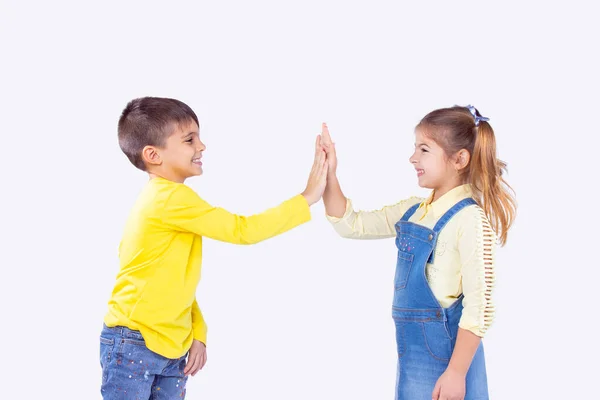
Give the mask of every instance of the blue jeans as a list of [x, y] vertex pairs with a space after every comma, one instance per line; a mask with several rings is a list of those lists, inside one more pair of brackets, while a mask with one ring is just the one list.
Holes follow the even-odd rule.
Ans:
[[148, 349], [140, 332], [123, 327], [104, 327], [100, 337], [100, 361], [102, 369], [102, 379], [101, 392], [104, 400], [149, 399], [157, 400], [180, 399], [185, 399], [187, 377], [183, 376], [186, 363], [186, 356], [176, 359], [168, 359]]

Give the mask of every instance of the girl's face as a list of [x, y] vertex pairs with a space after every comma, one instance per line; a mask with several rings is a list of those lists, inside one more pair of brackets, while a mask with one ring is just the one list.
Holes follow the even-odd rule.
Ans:
[[415, 151], [409, 159], [410, 163], [415, 167], [417, 174], [419, 186], [425, 188], [436, 190], [436, 198], [461, 184], [460, 176], [456, 167], [456, 163], [451, 161], [446, 155], [443, 149], [437, 143], [427, 136], [426, 136], [419, 127], [415, 132]]

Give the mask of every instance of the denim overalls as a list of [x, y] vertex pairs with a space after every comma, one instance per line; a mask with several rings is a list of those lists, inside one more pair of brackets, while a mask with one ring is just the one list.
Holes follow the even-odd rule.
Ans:
[[[393, 318], [395, 322], [398, 357], [398, 367], [396, 387], [396, 400], [431, 400], [434, 387], [438, 379], [446, 370], [455, 345], [459, 322], [462, 312], [462, 296], [448, 308], [442, 308], [431, 290], [426, 277], [426, 265], [433, 262], [437, 239], [441, 230], [454, 215], [465, 207], [476, 204], [471, 197], [458, 202], [438, 220], [433, 230], [408, 221], [420, 205], [418, 204], [410, 208], [395, 226], [397, 234], [396, 243], [398, 250], [393, 307]], [[488, 400], [487, 381], [483, 345], [479, 345], [467, 375], [465, 400]]]

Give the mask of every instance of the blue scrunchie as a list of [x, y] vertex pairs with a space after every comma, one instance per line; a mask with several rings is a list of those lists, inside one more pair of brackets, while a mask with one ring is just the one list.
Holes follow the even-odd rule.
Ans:
[[473, 115], [475, 123], [475, 126], [478, 126], [480, 121], [485, 121], [483, 122], [489, 121], [489, 118], [477, 115], [477, 111], [475, 107], [471, 105], [469, 105], [465, 108], [469, 109], [470, 113]]

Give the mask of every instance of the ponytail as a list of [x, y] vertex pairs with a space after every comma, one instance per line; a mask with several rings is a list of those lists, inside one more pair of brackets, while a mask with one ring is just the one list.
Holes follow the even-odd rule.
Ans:
[[508, 231], [513, 223], [516, 213], [516, 203], [514, 192], [502, 176], [506, 171], [506, 163], [496, 158], [496, 143], [493, 129], [487, 121], [482, 121], [474, 128], [476, 136], [469, 171], [468, 181], [473, 191], [474, 198], [479, 202], [498, 237], [501, 245], [506, 243]]

